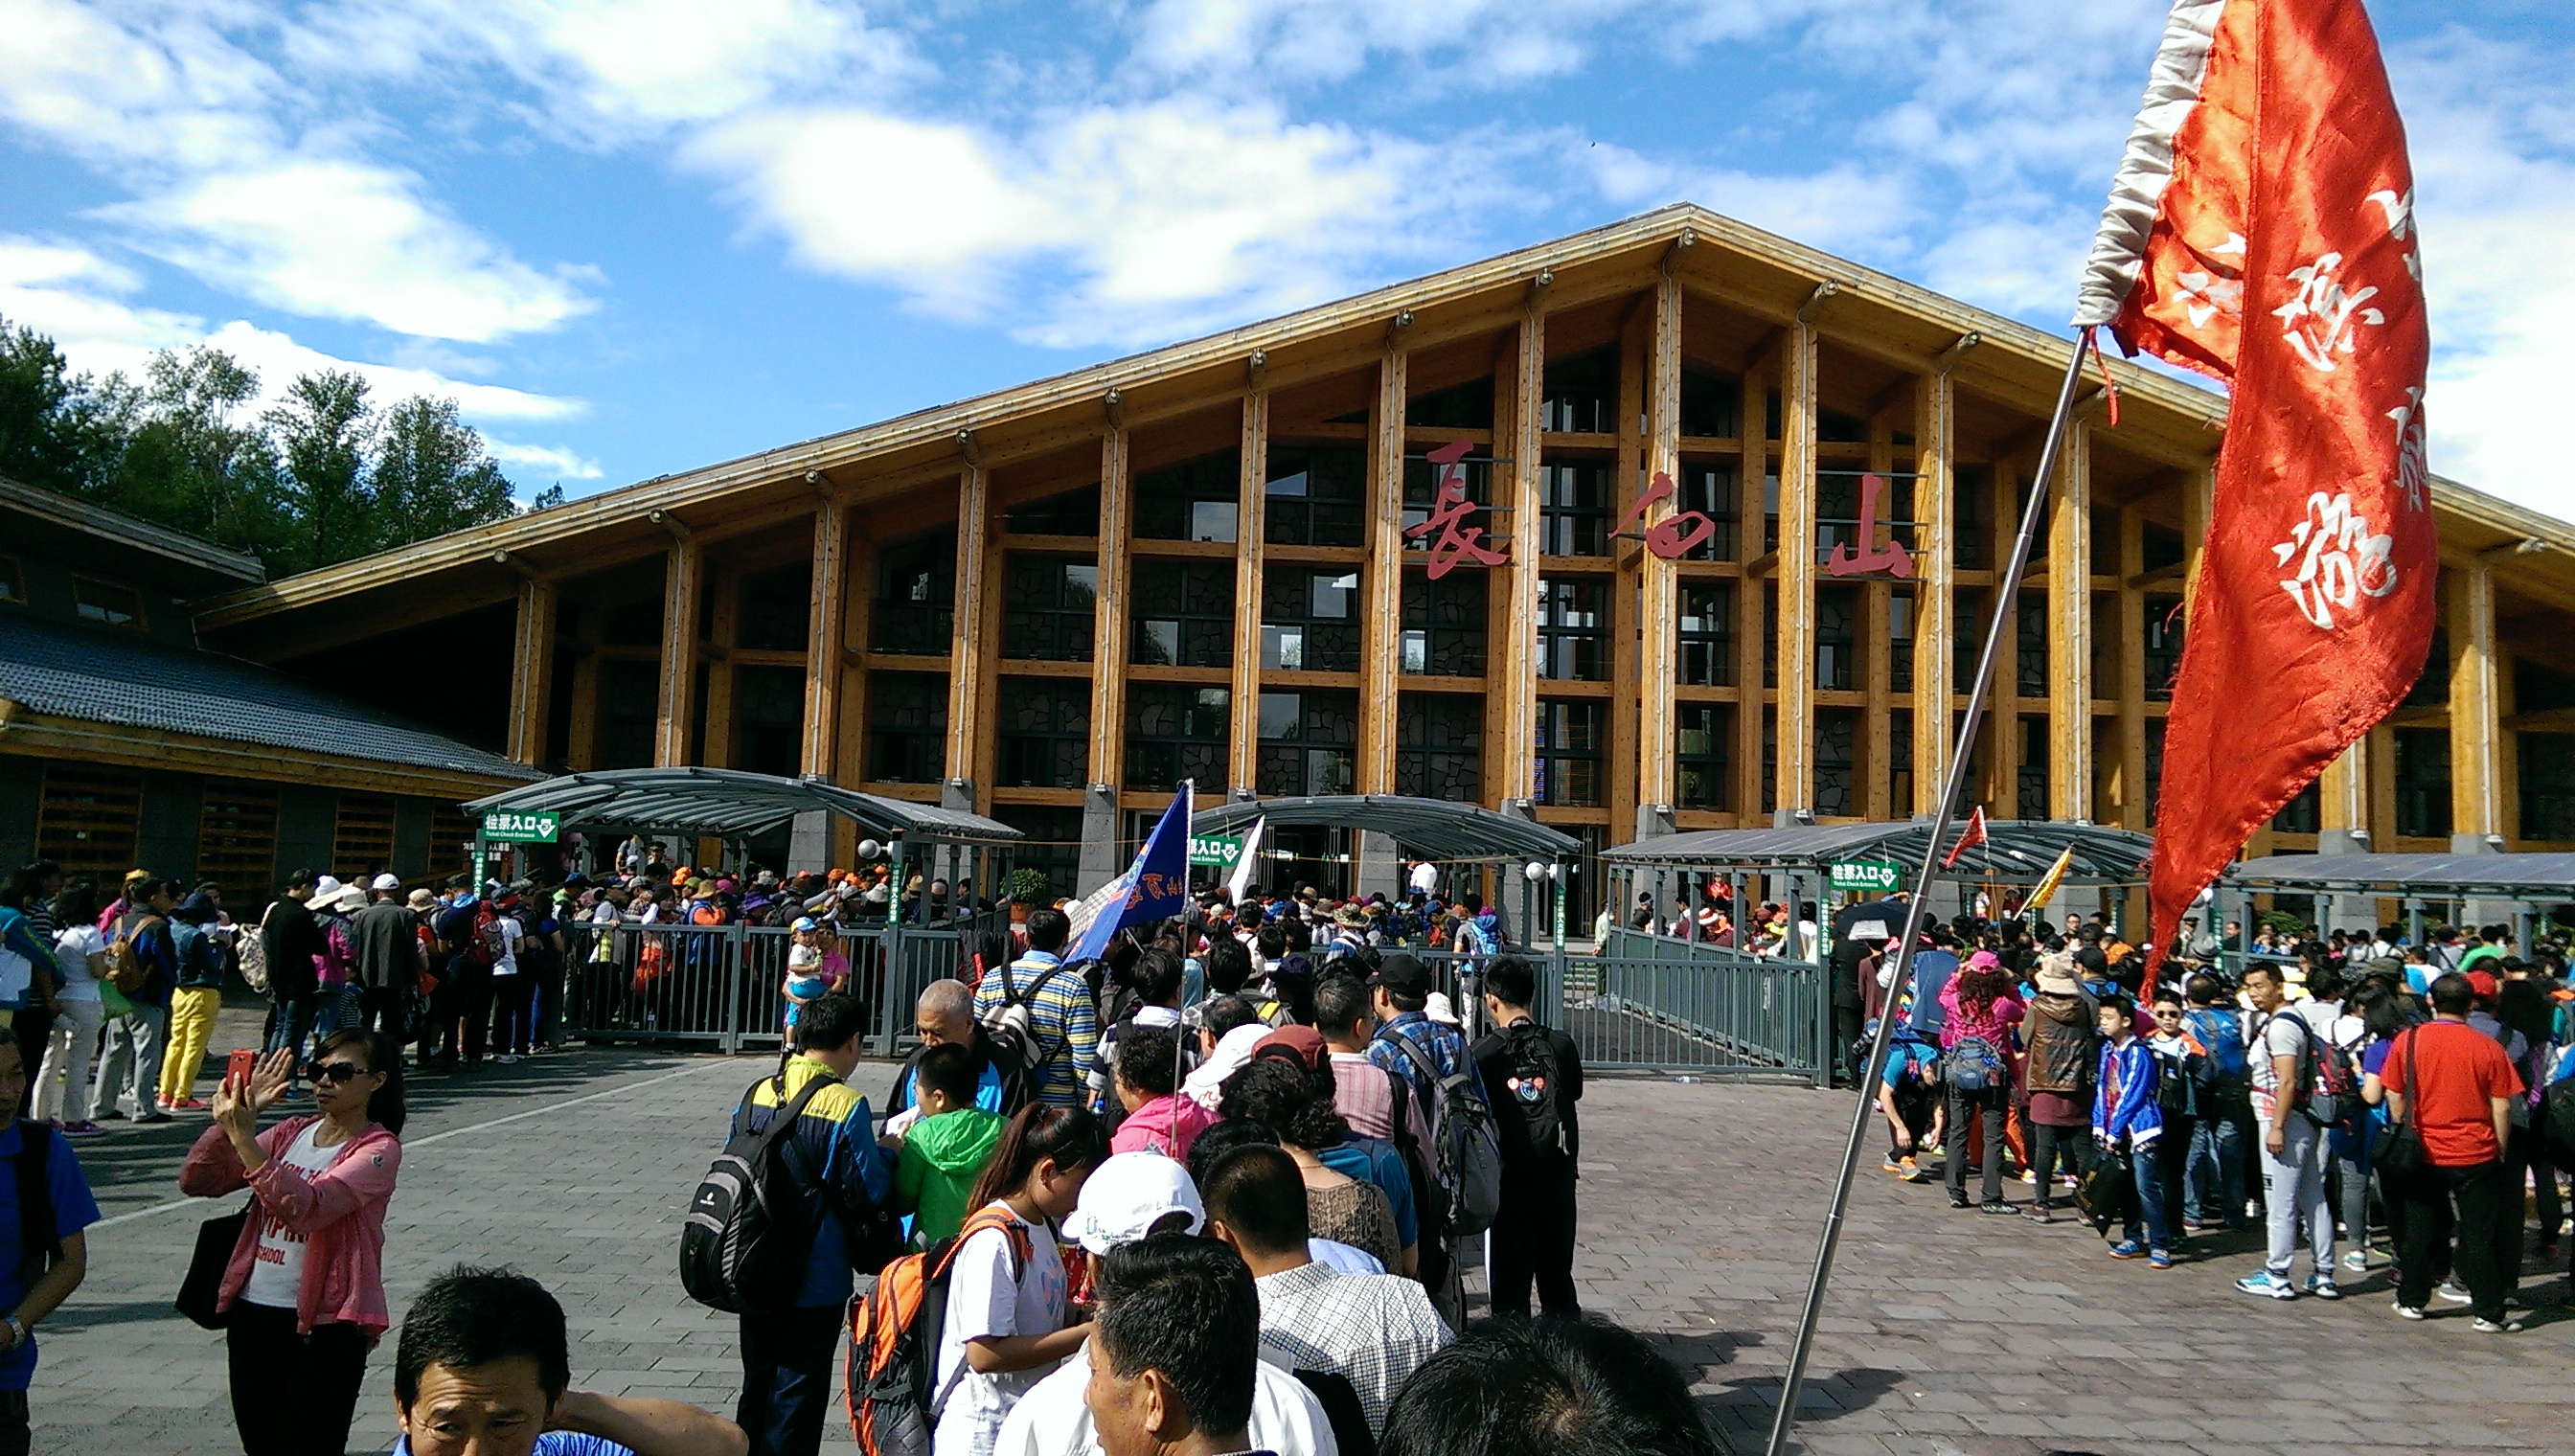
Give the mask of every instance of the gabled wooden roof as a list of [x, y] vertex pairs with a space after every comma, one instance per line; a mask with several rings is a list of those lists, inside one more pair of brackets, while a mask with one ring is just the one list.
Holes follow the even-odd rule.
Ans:
[[[407, 620], [422, 620], [425, 605], [454, 600], [457, 609], [503, 598], [522, 572], [577, 573], [660, 550], [675, 530], [733, 534], [808, 515], [819, 491], [864, 504], [951, 477], [971, 445], [989, 464], [1040, 455], [1095, 439], [1112, 409], [1132, 427], [1202, 409], [1248, 390], [1255, 370], [1274, 389], [1361, 367], [1394, 341], [1416, 350], [1497, 330], [1537, 306], [1552, 312], [1647, 287], [1668, 260], [1690, 293], [1779, 325], [1807, 310], [1824, 344], [1903, 371], [1925, 373], [1966, 334], [1979, 344], [1954, 356], [1950, 374], [1958, 389], [2045, 418], [2071, 342], [1686, 203], [1681, 205], [1223, 333], [681, 474], [663, 476], [557, 507], [214, 598], [200, 605], [199, 630], [212, 634], [327, 605], [338, 620], [376, 594], [400, 590]], [[2117, 362], [2111, 365], [2123, 406], [2115, 446], [2181, 467], [2210, 459], [2227, 405], [2219, 393]], [[2473, 531], [2465, 552], [2536, 540], [2566, 563], [2575, 552], [2575, 528], [2436, 479], [2435, 503]], [[2575, 604], [2575, 566], [2563, 567], [2563, 599]]]

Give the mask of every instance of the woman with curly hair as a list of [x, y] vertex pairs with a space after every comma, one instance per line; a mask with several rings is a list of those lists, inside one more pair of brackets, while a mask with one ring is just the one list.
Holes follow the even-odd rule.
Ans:
[[[1991, 1214], [2016, 1212], [2001, 1196], [2005, 1124], [2011, 1103], [2013, 1027], [2021, 1018], [2023, 1007], [2013, 992], [2016, 985], [1991, 951], [1977, 951], [1939, 993], [1945, 1015], [1940, 1034], [1944, 1052], [1942, 1071], [1946, 1092], [1946, 1126], [1944, 1180], [1952, 1207], [1965, 1208], [1966, 1146], [1971, 1120], [1981, 1115], [1983, 1210]], [[1958, 1085], [1959, 1069], [1970, 1062], [1983, 1065], [1986, 1085], [1971, 1089]]]
[[1225, 1082], [1219, 1111], [1226, 1121], [1252, 1121], [1269, 1129], [1295, 1163], [1306, 1190], [1311, 1236], [1345, 1243], [1371, 1255], [1389, 1272], [1402, 1268], [1402, 1245], [1391, 1206], [1380, 1188], [1327, 1167], [1319, 1153], [1348, 1139], [1348, 1126], [1327, 1097], [1317, 1097], [1306, 1074], [1290, 1061], [1275, 1057], [1256, 1057]]

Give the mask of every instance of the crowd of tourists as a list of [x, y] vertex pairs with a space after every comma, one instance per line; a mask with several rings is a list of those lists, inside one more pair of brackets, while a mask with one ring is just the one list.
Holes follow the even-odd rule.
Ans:
[[[2525, 1260], [2553, 1269], [2564, 1244], [2559, 1170], [2575, 1160], [2575, 994], [2567, 986], [2565, 945], [2546, 939], [2524, 954], [2509, 926], [2437, 931], [2412, 944], [2398, 927], [2318, 938], [2226, 925], [2221, 936], [2185, 919], [2178, 953], [2148, 993], [2144, 957], [2101, 916], [2069, 916], [2061, 928], [2023, 921], [1935, 920], [1913, 958], [1910, 986], [1887, 1006], [1894, 972], [1886, 926], [1902, 919], [1901, 899], [1861, 902], [1835, 919], [1835, 997], [1851, 1036], [1848, 1065], [1863, 1066], [1879, 1014], [1898, 1018], [1870, 1085], [1891, 1137], [1884, 1169], [1916, 1183], [1940, 1176], [1952, 1207], [2040, 1221], [2079, 1217], [2103, 1233], [2108, 1255], [2158, 1268], [2236, 1248], [2228, 1232], [2261, 1226], [2264, 1262], [2235, 1285], [2254, 1297], [2340, 1299], [2359, 1278], [2380, 1278], [2401, 1318], [2460, 1303], [2478, 1332], [2518, 1331]], [[2013, 1176], [2030, 1190], [2021, 1203], [2003, 1196]], [[2222, 949], [2251, 943], [2265, 952], [2230, 958]]]

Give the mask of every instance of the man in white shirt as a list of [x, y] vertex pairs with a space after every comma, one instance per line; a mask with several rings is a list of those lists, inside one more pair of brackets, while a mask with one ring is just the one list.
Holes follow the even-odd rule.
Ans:
[[1346, 1380], [1355, 1394], [1372, 1438], [1381, 1432], [1392, 1397], [1414, 1370], [1454, 1340], [1419, 1282], [1396, 1275], [1359, 1276], [1340, 1273], [1310, 1257], [1305, 1189], [1295, 1164], [1282, 1149], [1248, 1145], [1217, 1160], [1206, 1184], [1209, 1233], [1235, 1247], [1255, 1274], [1261, 1298], [1264, 1360]]
[[[1084, 1185], [1077, 1208], [1063, 1230], [1095, 1265], [1113, 1250], [1157, 1232], [1199, 1232], [1206, 1219], [1197, 1190], [1182, 1165], [1155, 1151], [1114, 1155], [1099, 1166]], [[1094, 1420], [1083, 1396], [1091, 1377], [1092, 1345], [1088, 1344], [1022, 1396], [1002, 1425], [993, 1456], [1090, 1456], [1095, 1442]], [[1257, 1371], [1250, 1430], [1252, 1446], [1282, 1456], [1337, 1456], [1338, 1448], [1320, 1403], [1292, 1374], [1264, 1360]]]
[[1410, 864], [1407, 881], [1408, 888], [1414, 895], [1426, 897], [1435, 893], [1439, 874], [1436, 864], [1427, 859], [1416, 859]]

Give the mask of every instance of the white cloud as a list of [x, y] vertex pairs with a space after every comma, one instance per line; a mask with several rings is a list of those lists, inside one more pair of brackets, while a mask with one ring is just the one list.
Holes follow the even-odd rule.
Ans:
[[604, 472], [596, 461], [567, 448], [547, 447], [516, 443], [486, 435], [486, 447], [495, 460], [512, 472], [531, 479], [550, 478], [557, 480], [592, 480], [601, 478]]
[[1612, 144], [1588, 144], [1576, 156], [1599, 195], [1616, 206], [1635, 212], [1685, 200], [1812, 247], [1845, 252], [1897, 245], [1920, 218], [1906, 178], [1894, 173], [1872, 174], [1851, 163], [1804, 175], [1759, 175], [1727, 167], [1690, 165], [1648, 158]]
[[688, 153], [693, 165], [721, 176], [762, 222], [783, 234], [798, 257], [817, 268], [890, 284], [928, 312], [972, 321], [996, 316], [1006, 296], [1022, 307], [1020, 337], [1059, 348], [1103, 340], [1131, 343], [1166, 339], [1209, 322], [1317, 301], [1392, 260], [1411, 260], [1440, 245], [1441, 229], [1417, 226], [1478, 193], [1484, 169], [1467, 147], [1442, 149], [1331, 125], [1291, 123], [1273, 108], [1178, 99], [1133, 107], [1098, 107], [1041, 120], [1018, 142], [963, 126], [917, 123], [852, 109], [769, 113], [718, 128]]
[[299, 315], [365, 322], [414, 337], [485, 343], [507, 336], [550, 329], [592, 307], [575, 287], [576, 271], [541, 274], [420, 200], [416, 180], [382, 168], [342, 161], [282, 159], [260, 170], [202, 175], [169, 192], [100, 210], [100, 216], [133, 229], [142, 247], [231, 292]]

